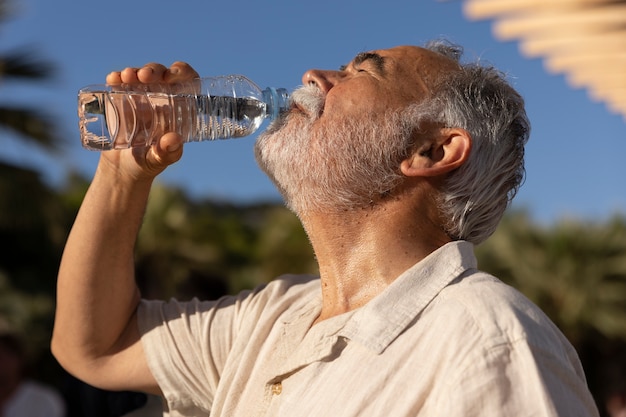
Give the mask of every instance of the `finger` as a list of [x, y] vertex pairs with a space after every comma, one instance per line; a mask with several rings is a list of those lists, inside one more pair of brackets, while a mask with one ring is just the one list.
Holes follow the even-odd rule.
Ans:
[[137, 73], [138, 80], [143, 83], [159, 83], [163, 81], [163, 74], [168, 70], [164, 65], [156, 63], [148, 63], [138, 70]]
[[156, 172], [160, 172], [170, 165], [178, 161], [181, 157], [183, 152], [182, 137], [176, 133], [170, 132], [161, 137], [156, 144], [151, 147], [150, 150], [146, 156], [146, 162], [148, 167]]
[[138, 83], [139, 81], [137, 77], [137, 74], [138, 68], [128, 67], [126, 68], [120, 72], [120, 76], [122, 83]]
[[189, 81], [199, 77], [199, 74], [188, 64], [184, 62], [178, 61], [173, 63], [167, 71], [163, 75], [163, 80], [168, 83], [185, 81]]
[[109, 73], [106, 77], [106, 84], [111, 85], [117, 85], [122, 84], [120, 71], [116, 71]]

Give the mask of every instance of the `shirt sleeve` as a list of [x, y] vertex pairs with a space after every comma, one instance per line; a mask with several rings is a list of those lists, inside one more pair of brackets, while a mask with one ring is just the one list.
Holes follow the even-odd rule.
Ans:
[[449, 410], [441, 414], [451, 417], [493, 416], [542, 417], [554, 416], [571, 417], [598, 417], [598, 411], [586, 387], [586, 383], [582, 370], [563, 357], [529, 344], [526, 339], [516, 341], [495, 346], [472, 358], [465, 369], [459, 374], [458, 378], [450, 380], [447, 400], [443, 402]]
[[251, 291], [245, 291], [235, 296], [225, 296], [216, 301], [201, 301], [194, 299], [188, 302], [180, 302], [174, 299], [167, 302], [142, 300], [138, 310], [138, 320], [142, 344], [148, 365], [164, 396], [166, 409], [171, 417], [181, 415], [208, 416], [225, 367], [239, 364], [232, 352], [250, 344], [251, 339], [262, 340], [270, 333], [276, 321], [306, 289], [300, 284], [313, 281], [311, 277], [301, 276], [286, 276]]
[[252, 295], [248, 292], [235, 297], [224, 297], [216, 301], [205, 302], [195, 299], [188, 302], [180, 302], [174, 299], [167, 302], [142, 300], [138, 314], [142, 343], [148, 364], [164, 395], [168, 408], [192, 415], [208, 415], [210, 410], [217, 384], [233, 340], [236, 336], [238, 316], [246, 304], [246, 299]]

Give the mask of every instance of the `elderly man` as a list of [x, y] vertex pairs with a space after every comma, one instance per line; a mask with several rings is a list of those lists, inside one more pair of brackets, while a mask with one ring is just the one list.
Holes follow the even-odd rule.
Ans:
[[[257, 140], [256, 159], [284, 195], [287, 205], [301, 218], [319, 262], [320, 278], [285, 275], [261, 288], [213, 301], [142, 301], [134, 281], [133, 250], [153, 178], [182, 155], [181, 138], [170, 132], [151, 148], [104, 152], [70, 235], [59, 272], [57, 313], [52, 348], [61, 365], [86, 382], [107, 389], [141, 390], [163, 395], [169, 416], [465, 416], [597, 416], [576, 352], [549, 319], [525, 297], [477, 268], [472, 247], [490, 236], [523, 178], [523, 153], [530, 129], [521, 98], [495, 69], [459, 62], [460, 48], [444, 43], [432, 43], [425, 48], [404, 46], [362, 53], [338, 71], [310, 70], [303, 75], [303, 87], [293, 94], [293, 106]], [[198, 76], [187, 64], [175, 63], [169, 69], [155, 63], [108, 74], [108, 84], [174, 82]]]

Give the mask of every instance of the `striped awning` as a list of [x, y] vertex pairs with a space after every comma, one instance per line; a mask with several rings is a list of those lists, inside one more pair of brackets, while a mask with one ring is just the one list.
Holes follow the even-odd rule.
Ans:
[[500, 40], [514, 40], [519, 42], [521, 53], [528, 57], [541, 57], [547, 71], [557, 74], [563, 73], [567, 81], [573, 88], [585, 88], [593, 100], [604, 102], [610, 111], [620, 114], [626, 119], [626, 0], [464, 0], [464, 14], [471, 20], [492, 19], [494, 36]]

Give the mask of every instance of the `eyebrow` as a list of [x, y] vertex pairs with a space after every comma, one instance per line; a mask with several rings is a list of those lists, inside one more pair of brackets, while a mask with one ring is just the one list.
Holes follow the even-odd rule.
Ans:
[[[353, 65], [359, 65], [367, 61], [372, 61], [377, 71], [382, 74], [384, 71], [385, 58], [377, 53], [373, 52], [362, 52], [355, 56], [356, 57], [352, 60]], [[344, 65], [339, 68], [343, 70], [348, 66]]]

